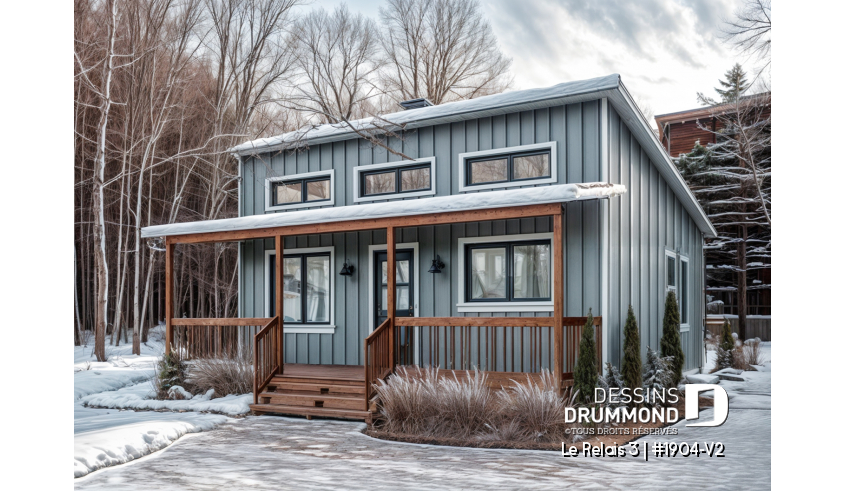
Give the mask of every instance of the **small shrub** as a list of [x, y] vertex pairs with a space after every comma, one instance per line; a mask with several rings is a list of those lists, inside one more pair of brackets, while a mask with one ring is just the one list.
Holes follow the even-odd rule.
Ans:
[[187, 369], [187, 363], [181, 355], [180, 351], [175, 349], [162, 356], [156, 365], [156, 376], [152, 379], [157, 399], [167, 399], [171, 398], [171, 389], [176, 386], [180, 386], [190, 391], [190, 384], [186, 381]]
[[750, 340], [747, 340], [744, 344], [744, 348], [746, 359], [748, 365], [763, 365], [768, 360], [765, 360], [762, 354], [760, 338], [754, 338]]
[[192, 361], [187, 370], [186, 380], [195, 392], [205, 393], [212, 389], [217, 397], [222, 397], [228, 395], [237, 395], [252, 393], [254, 377], [252, 364], [245, 356], [238, 356], [234, 358], [203, 358]]
[[663, 321], [663, 332], [660, 343], [660, 353], [665, 358], [671, 358], [671, 363], [670, 367], [672, 372], [671, 384], [672, 388], [681, 382], [684, 363], [685, 359], [681, 344], [680, 333], [680, 319], [677, 299], [674, 291], [669, 291], [666, 297]]
[[636, 318], [632, 308], [630, 304], [624, 329], [624, 352], [621, 367], [621, 376], [625, 387], [640, 387], [642, 384], [642, 362], [640, 352], [640, 337]]
[[380, 379], [375, 389], [379, 397], [379, 403], [385, 422], [384, 431], [421, 435], [431, 435], [435, 430], [438, 407], [435, 400], [437, 392], [438, 369], [430, 367], [423, 369], [415, 367], [416, 375], [412, 377], [406, 367], [398, 367], [395, 374], [386, 381]]
[[618, 369], [609, 362], [607, 361], [605, 375], [600, 377], [599, 378], [599, 387], [605, 390], [605, 399], [601, 406], [614, 408], [617, 407], [624, 406], [624, 404], [610, 402], [610, 389], [613, 388], [620, 389], [626, 386]]
[[596, 347], [594, 334], [593, 317], [590, 308], [585, 325], [582, 330], [578, 356], [574, 373], [574, 383], [573, 388], [578, 394], [577, 398], [579, 402], [587, 403], [592, 400], [594, 390], [598, 383], [598, 369], [596, 355]]
[[458, 438], [464, 438], [480, 433], [488, 424], [495, 411], [493, 393], [487, 385], [487, 375], [476, 368], [473, 375], [460, 380], [453, 374], [453, 379], [445, 378], [438, 380], [436, 392], [436, 402], [438, 407], [439, 419], [438, 432]]
[[[672, 361], [671, 357], [661, 357], [648, 346], [646, 362], [644, 368], [643, 387], [648, 393], [649, 401], [653, 390], [660, 391], [667, 388], [674, 387], [673, 380], [674, 373], [672, 367]], [[649, 406], [655, 404], [645, 404]]]

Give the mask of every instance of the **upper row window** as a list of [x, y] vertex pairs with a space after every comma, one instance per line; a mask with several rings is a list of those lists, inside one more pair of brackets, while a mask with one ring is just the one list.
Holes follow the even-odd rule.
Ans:
[[397, 167], [362, 173], [360, 181], [361, 189], [361, 196], [370, 196], [431, 190], [431, 163], [419, 166], [409, 167]]
[[274, 206], [298, 203], [324, 201], [330, 200], [330, 178], [320, 178], [318, 179], [307, 179], [292, 181], [278, 181], [273, 183]]
[[501, 155], [467, 160], [467, 186], [484, 184], [547, 178], [551, 176], [551, 151], [545, 151]]

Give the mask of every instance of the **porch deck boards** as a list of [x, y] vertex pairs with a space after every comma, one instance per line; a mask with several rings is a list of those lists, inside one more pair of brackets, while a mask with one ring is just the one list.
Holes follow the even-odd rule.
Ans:
[[361, 365], [326, 365], [304, 364], [295, 364], [285, 363], [284, 368], [284, 373], [275, 377], [278, 378], [299, 378], [348, 381], [365, 383], [365, 367]]

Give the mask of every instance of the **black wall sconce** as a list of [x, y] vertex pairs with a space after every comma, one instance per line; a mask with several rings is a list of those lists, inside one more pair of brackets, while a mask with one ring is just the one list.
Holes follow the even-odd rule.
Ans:
[[352, 276], [352, 275], [354, 271], [354, 266], [350, 264], [348, 264], [348, 260], [346, 261], [345, 261], [341, 270], [339, 274], [343, 276]]
[[437, 258], [432, 261], [432, 265], [430, 269], [427, 271], [430, 273], [441, 273], [442, 268], [446, 266], [445, 265], [440, 258], [438, 254], [436, 257]]

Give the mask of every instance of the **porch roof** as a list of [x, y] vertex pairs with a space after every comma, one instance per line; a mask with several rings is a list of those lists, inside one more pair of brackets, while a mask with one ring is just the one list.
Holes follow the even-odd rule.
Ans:
[[292, 226], [419, 215], [534, 205], [604, 198], [621, 195], [627, 191], [624, 185], [597, 182], [556, 185], [474, 193], [346, 206], [331, 207], [221, 219], [178, 223], [144, 227], [141, 232], [143, 238], [240, 231]]

